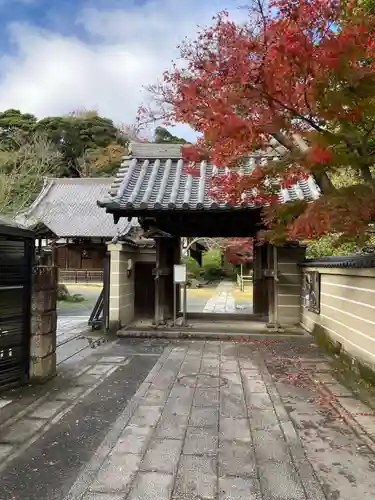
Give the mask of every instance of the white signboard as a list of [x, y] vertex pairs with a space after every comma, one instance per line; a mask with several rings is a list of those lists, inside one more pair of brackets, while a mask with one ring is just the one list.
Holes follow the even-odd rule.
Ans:
[[186, 283], [186, 265], [184, 264], [180, 264], [182, 265], [174, 265], [174, 282], [177, 283]]

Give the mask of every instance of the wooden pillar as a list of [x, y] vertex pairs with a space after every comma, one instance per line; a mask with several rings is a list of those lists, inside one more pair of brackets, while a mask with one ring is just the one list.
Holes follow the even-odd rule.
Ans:
[[[173, 264], [179, 264], [181, 263], [181, 238], [177, 237], [172, 239], [174, 240], [173, 244]], [[176, 308], [177, 314], [178, 314], [181, 308], [181, 300], [180, 285], [176, 285], [176, 295], [175, 299], [176, 303]], [[172, 266], [172, 287], [173, 285], [173, 265]], [[173, 303], [172, 305], [172, 315], [173, 313]]]
[[65, 268], [68, 269], [69, 267], [69, 239], [66, 239], [65, 244]]
[[269, 303], [267, 278], [264, 275], [264, 271], [267, 267], [267, 256], [268, 244], [266, 243], [260, 245], [254, 244], [253, 276], [253, 310], [255, 315], [268, 316], [268, 305]]
[[173, 265], [180, 263], [181, 256], [180, 237], [174, 237], [166, 239], [166, 273], [164, 277], [165, 283], [165, 319], [173, 319], [174, 301], [176, 299], [176, 310], [179, 311], [180, 307], [180, 295], [179, 286], [176, 287], [176, 298], [174, 299]]
[[154, 322], [155, 326], [159, 326], [162, 321], [164, 316], [163, 311], [163, 294], [162, 279], [162, 275], [161, 271], [163, 263], [163, 251], [162, 238], [159, 237], [155, 238], [156, 244], [156, 257], [155, 280], [155, 313]]
[[179, 262], [180, 254], [180, 243], [179, 238], [157, 237], [156, 239], [156, 258], [155, 281], [155, 317], [154, 321], [156, 326], [163, 324], [169, 319], [173, 319], [173, 267], [174, 263]]

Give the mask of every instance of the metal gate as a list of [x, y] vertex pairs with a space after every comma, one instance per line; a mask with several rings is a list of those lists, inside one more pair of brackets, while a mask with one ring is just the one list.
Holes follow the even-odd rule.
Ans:
[[31, 304], [32, 270], [34, 247], [34, 242], [30, 237], [26, 238], [2, 234], [0, 225], [0, 390], [22, 384], [28, 378], [31, 319]]

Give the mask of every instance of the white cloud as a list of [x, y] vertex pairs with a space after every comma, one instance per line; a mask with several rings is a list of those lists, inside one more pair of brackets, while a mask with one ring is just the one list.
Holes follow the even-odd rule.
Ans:
[[[1, 74], [0, 83], [0, 109], [16, 108], [42, 116], [65, 113], [78, 108], [95, 108], [102, 114], [120, 122], [130, 123], [134, 121], [137, 109], [143, 98], [142, 86], [155, 82], [170, 65], [172, 59], [178, 56], [177, 44], [186, 36], [195, 37], [198, 25], [210, 24], [214, 14], [223, 8], [222, 0], [154, 0], [139, 7], [133, 7], [116, 10], [88, 8], [83, 10], [72, 24], [85, 31], [85, 41], [73, 36], [69, 37], [56, 33], [38, 29], [31, 25], [14, 23], [9, 28], [9, 34], [16, 50], [13, 56], [4, 55], [0, 61]], [[177, 126], [174, 131], [177, 135], [191, 136], [187, 128]]]

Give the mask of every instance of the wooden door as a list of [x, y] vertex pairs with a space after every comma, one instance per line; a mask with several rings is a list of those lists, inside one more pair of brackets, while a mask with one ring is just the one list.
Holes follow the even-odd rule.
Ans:
[[134, 299], [135, 317], [145, 317], [149, 318], [154, 316], [155, 298], [155, 280], [152, 271], [155, 266], [155, 263], [147, 263], [139, 262], [135, 264], [135, 273], [134, 277], [135, 281], [135, 295]]

